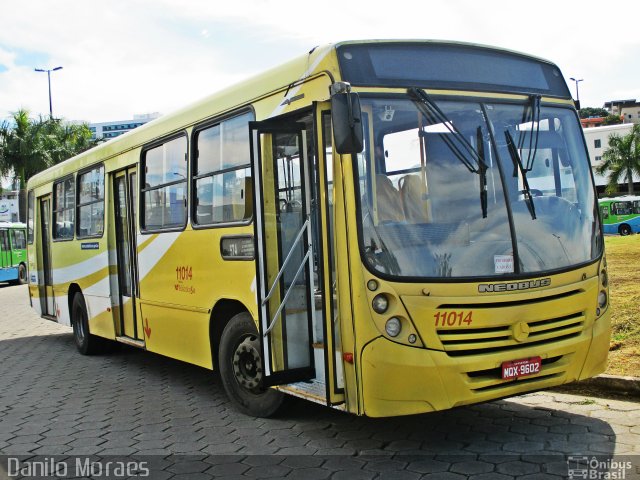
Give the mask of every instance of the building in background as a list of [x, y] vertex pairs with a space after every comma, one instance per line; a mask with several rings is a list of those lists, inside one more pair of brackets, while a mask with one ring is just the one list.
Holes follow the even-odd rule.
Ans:
[[583, 129], [603, 126], [605, 121], [605, 117], [599, 117], [593, 116], [595, 117], [581, 118], [580, 121]]
[[160, 117], [160, 113], [155, 112], [144, 114], [134, 115], [132, 120], [121, 120], [108, 122], [94, 123], [89, 123], [89, 127], [92, 132], [94, 138], [103, 139], [107, 140], [121, 135], [150, 121]]
[[636, 99], [629, 99], [625, 100], [616, 100], [605, 102], [604, 107], [609, 112], [614, 115], [621, 115], [623, 118], [623, 123], [629, 123], [640, 124], [640, 102], [637, 102]]
[[0, 193], [0, 222], [19, 222], [19, 209], [18, 190], [6, 190], [2, 189]]
[[[611, 135], [624, 136], [629, 134], [633, 127], [633, 123], [626, 123], [622, 124], [585, 128], [583, 130], [596, 185], [599, 196], [603, 195], [606, 186], [608, 182], [607, 176], [598, 175], [594, 168], [601, 163], [603, 153], [609, 148], [609, 138]], [[622, 191], [626, 190], [626, 183], [619, 188]], [[634, 183], [640, 182], [640, 180], [634, 176]]]

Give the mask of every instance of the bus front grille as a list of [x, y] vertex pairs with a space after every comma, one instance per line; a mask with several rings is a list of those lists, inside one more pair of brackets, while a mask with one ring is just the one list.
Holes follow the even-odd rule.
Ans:
[[[522, 322], [514, 322], [508, 325], [462, 329], [438, 329], [437, 334], [445, 352], [451, 357], [460, 356], [485, 354], [520, 349], [526, 347], [545, 344], [578, 337], [583, 332], [585, 321], [585, 312], [577, 312], [572, 314], [555, 318]], [[516, 332], [517, 328], [528, 333], [525, 334]]]

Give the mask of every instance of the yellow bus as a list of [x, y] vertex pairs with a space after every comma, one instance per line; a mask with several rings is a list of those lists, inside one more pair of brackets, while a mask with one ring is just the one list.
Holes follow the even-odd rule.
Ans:
[[606, 264], [595, 190], [582, 131], [569, 90], [559, 69], [548, 61], [507, 50], [456, 42], [375, 40], [344, 42], [316, 48], [284, 65], [147, 124], [32, 177], [28, 184], [29, 293], [33, 307], [44, 317], [72, 327], [78, 349], [83, 354], [101, 353], [116, 341], [220, 372], [225, 391], [239, 410], [254, 417], [274, 414], [286, 393], [356, 414], [377, 417], [429, 412], [523, 393], [590, 377], [604, 370], [609, 346], [610, 326]]

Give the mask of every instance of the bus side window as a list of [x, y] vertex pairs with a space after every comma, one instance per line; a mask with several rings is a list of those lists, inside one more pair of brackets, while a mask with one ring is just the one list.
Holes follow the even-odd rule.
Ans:
[[156, 146], [143, 150], [142, 157], [142, 171], [144, 176], [142, 194], [139, 199], [142, 203], [141, 210], [146, 214], [140, 218], [144, 221], [141, 227], [147, 230], [180, 229], [185, 227], [187, 215], [186, 209], [187, 175], [187, 154], [188, 148], [186, 136], [181, 135]]
[[100, 165], [84, 173], [79, 173], [77, 177], [78, 201], [76, 219], [77, 217], [77, 234], [78, 238], [97, 236], [102, 236], [104, 228], [104, 166]]
[[[0, 230], [0, 251], [5, 252], [10, 252], [8, 230], [2, 229], [4, 230]], [[5, 266], [7, 265], [3, 265], [1, 266]]]
[[608, 206], [603, 206], [602, 208], [601, 206], [601, 211], [603, 219], [607, 219], [609, 216], [609, 210]]
[[54, 183], [54, 198], [53, 200], [54, 206], [52, 214], [53, 238], [62, 240], [67, 239], [73, 239], [74, 235], [75, 196], [75, 180], [73, 176], [70, 176]]
[[217, 124], [204, 127], [195, 132], [194, 139], [192, 166], [192, 201], [194, 208], [192, 215], [193, 223], [201, 226], [235, 222], [244, 222], [252, 216], [253, 198], [251, 187], [251, 171], [248, 155], [250, 141], [247, 126], [253, 118], [252, 114], [245, 113], [238, 116], [226, 119]]
[[11, 231], [11, 237], [12, 249], [17, 250], [26, 249], [26, 238], [24, 230], [19, 230], [15, 229]]
[[612, 205], [612, 213], [616, 215], [627, 215], [631, 214], [632, 210], [630, 202], [616, 202], [616, 203]]
[[30, 190], [28, 193], [27, 202], [28, 207], [27, 208], [27, 239], [29, 244], [33, 244], [34, 230], [34, 191]]

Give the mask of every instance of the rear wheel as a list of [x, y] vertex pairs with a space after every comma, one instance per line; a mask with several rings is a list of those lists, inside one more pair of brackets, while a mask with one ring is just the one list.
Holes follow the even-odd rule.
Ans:
[[18, 268], [18, 276], [17, 283], [22, 285], [27, 283], [27, 269], [25, 264], [21, 263]]
[[84, 355], [94, 355], [104, 352], [107, 344], [107, 340], [91, 334], [89, 328], [88, 317], [85, 300], [82, 294], [77, 291], [73, 298], [71, 313], [71, 319], [75, 343], [79, 352]]
[[269, 417], [276, 413], [284, 401], [284, 394], [274, 389], [260, 387], [264, 372], [260, 352], [260, 343], [257, 330], [251, 317], [248, 313], [244, 312], [234, 316], [225, 327], [221, 337], [219, 352], [219, 369], [222, 382], [228, 396], [239, 411], [248, 415], [259, 417]]
[[632, 231], [631, 227], [627, 224], [621, 224], [619, 228], [619, 234], [622, 236], [626, 236], [631, 234], [633, 232]]
[[15, 285], [19, 285], [26, 284], [27, 282], [27, 269], [25, 264], [21, 263], [18, 267], [18, 275], [16, 279], [12, 280], [9, 281], [10, 284]]

